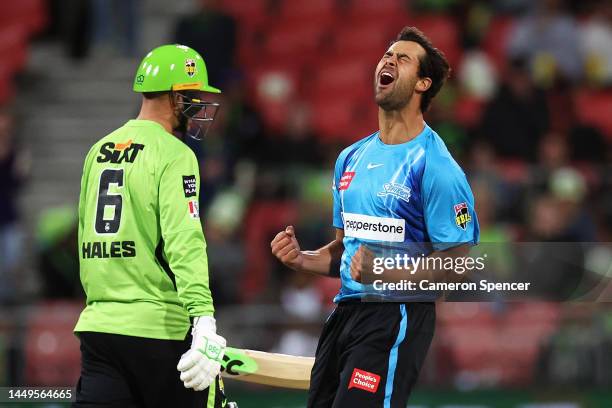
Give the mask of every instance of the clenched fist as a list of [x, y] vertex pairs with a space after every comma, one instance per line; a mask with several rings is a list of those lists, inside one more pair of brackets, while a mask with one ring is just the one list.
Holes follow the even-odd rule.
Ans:
[[368, 276], [372, 277], [374, 255], [373, 252], [368, 249], [364, 245], [360, 245], [358, 249], [354, 255], [351, 260], [350, 269], [351, 277], [354, 281], [358, 282], [362, 282], [362, 277]]
[[301, 252], [300, 247], [296, 238], [293, 226], [289, 226], [283, 231], [279, 232], [271, 242], [271, 246], [272, 252], [280, 261], [291, 269], [298, 270], [302, 267], [304, 260], [303, 254]]

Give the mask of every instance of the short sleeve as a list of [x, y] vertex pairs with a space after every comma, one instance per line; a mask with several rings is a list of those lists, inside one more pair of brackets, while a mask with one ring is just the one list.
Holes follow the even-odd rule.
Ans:
[[185, 150], [185, 153], [170, 162], [164, 169], [160, 179], [159, 190], [160, 222], [162, 230], [162, 234], [167, 234], [177, 232], [188, 229], [201, 229], [200, 219], [198, 206], [199, 172], [198, 164], [194, 155], [190, 150]]
[[477, 217], [474, 210], [474, 199], [471, 189], [461, 168], [450, 158], [445, 157], [439, 158], [430, 157], [425, 168], [422, 181], [424, 212], [424, 216], [428, 235], [436, 250], [443, 250], [466, 243], [473, 245], [477, 244], [479, 239], [479, 227]]
[[342, 153], [337, 160], [335, 166], [334, 174], [332, 183], [333, 201], [333, 227], [340, 229], [344, 229], [342, 214], [342, 198], [339, 189], [341, 185], [341, 180], [343, 172], [344, 162], [342, 159]]

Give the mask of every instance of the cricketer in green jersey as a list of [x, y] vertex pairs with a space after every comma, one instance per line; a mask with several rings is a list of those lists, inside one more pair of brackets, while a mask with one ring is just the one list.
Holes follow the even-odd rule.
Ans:
[[[194, 154], [181, 139], [186, 135], [201, 138], [214, 119], [218, 104], [205, 101], [208, 95], [221, 92], [209, 85], [204, 59], [191, 48], [179, 45], [165, 45], [152, 50], [139, 65], [134, 81], [134, 91], [143, 94], [140, 115], [100, 140], [90, 150], [85, 160], [80, 192], [78, 237], [81, 281], [87, 296], [86, 305], [75, 328], [81, 342], [82, 366], [77, 392], [76, 407], [94, 404], [125, 406], [225, 406], [219, 374], [226, 341], [216, 333], [213, 304], [209, 286], [206, 246], [199, 215], [199, 168]], [[189, 336], [192, 319], [194, 328]]]

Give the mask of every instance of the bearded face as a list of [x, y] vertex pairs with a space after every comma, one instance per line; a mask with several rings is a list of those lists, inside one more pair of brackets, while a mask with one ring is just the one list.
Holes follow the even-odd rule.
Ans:
[[399, 110], [406, 106], [415, 94], [415, 87], [419, 78], [418, 75], [420, 57], [425, 54], [425, 50], [417, 43], [410, 41], [399, 41], [392, 44], [379, 62], [375, 72], [374, 85], [375, 101], [383, 110], [388, 111]]

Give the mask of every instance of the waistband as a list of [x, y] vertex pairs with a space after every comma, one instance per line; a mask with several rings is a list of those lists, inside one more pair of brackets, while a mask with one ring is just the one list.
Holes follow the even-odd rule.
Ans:
[[347, 307], [362, 306], [366, 307], [369, 306], [392, 305], [396, 305], [403, 304], [408, 306], [413, 305], [431, 306], [431, 307], [435, 306], [435, 302], [404, 302], [385, 300], [369, 300], [351, 299], [347, 299], [337, 303], [337, 307]]

